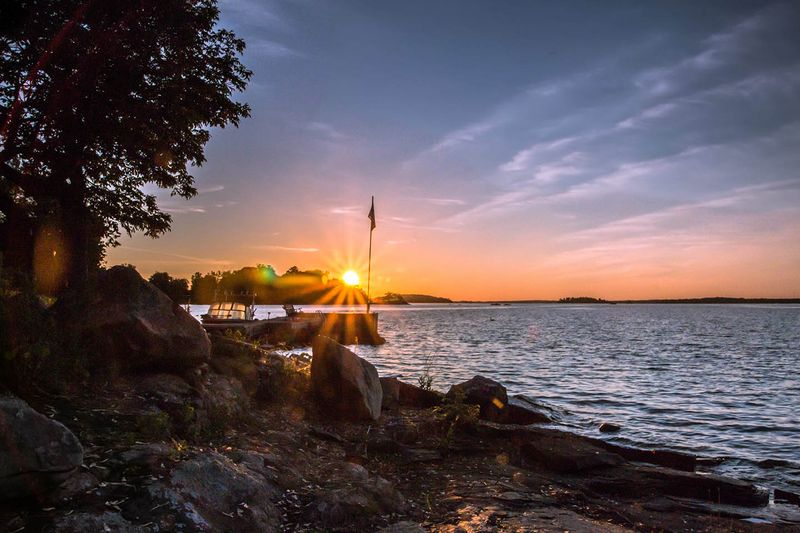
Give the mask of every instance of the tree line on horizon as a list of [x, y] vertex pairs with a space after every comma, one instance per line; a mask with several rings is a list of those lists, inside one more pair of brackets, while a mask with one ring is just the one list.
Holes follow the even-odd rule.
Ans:
[[317, 269], [301, 270], [296, 266], [292, 266], [280, 276], [271, 265], [259, 264], [230, 271], [213, 271], [203, 274], [197, 271], [189, 279], [172, 277], [168, 272], [155, 272], [148, 280], [177, 303], [209, 304], [215, 301], [232, 300], [265, 305], [272, 304], [357, 304], [366, 302], [366, 295], [361, 288], [348, 286], [338, 279], [331, 276], [329, 272]]

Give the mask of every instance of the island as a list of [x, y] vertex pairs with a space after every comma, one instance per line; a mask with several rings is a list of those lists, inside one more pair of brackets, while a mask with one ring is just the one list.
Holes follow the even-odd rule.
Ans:
[[423, 294], [405, 294], [400, 294], [407, 302], [412, 304], [427, 303], [454, 303], [451, 299]]

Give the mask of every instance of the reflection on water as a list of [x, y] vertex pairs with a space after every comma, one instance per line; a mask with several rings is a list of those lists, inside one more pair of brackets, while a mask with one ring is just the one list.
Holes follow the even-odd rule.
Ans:
[[[382, 346], [355, 346], [357, 353], [374, 363], [382, 375], [395, 375], [415, 384], [426, 356], [433, 355], [434, 387], [445, 391], [450, 384], [481, 374], [500, 380], [511, 392], [524, 394], [565, 412], [564, 422], [575, 430], [600, 436], [595, 427], [603, 420], [621, 424], [623, 431], [608, 438], [621, 442], [673, 448], [711, 456], [731, 457], [717, 471], [797, 491], [800, 483], [800, 305], [523, 305], [501, 306], [432, 304], [426, 305], [375, 307], [380, 313], [380, 332], [388, 342]], [[259, 316], [280, 314], [278, 306], [260, 306]], [[765, 470], [755, 464], [766, 459], [777, 466]]]

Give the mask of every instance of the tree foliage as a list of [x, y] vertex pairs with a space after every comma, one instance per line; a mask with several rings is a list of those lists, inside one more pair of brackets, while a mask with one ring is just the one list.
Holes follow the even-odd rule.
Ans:
[[156, 272], [150, 276], [149, 281], [172, 299], [175, 303], [182, 304], [188, 302], [189, 294], [189, 284], [188, 280], [181, 278], [174, 278], [165, 272]]
[[114, 245], [122, 233], [142, 232], [154, 238], [169, 230], [171, 220], [145, 186], [170, 190], [170, 194], [189, 199], [196, 194], [191, 168], [204, 162], [204, 146], [210, 137], [210, 128], [236, 124], [250, 112], [248, 106], [233, 99], [234, 93], [244, 89], [251, 73], [239, 60], [246, 44], [231, 32], [217, 27], [218, 11], [215, 0], [22, 0], [0, 3], [0, 205], [3, 245], [8, 247], [13, 218], [36, 221], [55, 214], [65, 233], [72, 274], [83, 276], [91, 242]]

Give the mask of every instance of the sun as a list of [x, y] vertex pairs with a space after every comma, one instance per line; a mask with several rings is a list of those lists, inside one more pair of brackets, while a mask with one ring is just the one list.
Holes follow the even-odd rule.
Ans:
[[360, 279], [358, 274], [353, 270], [348, 270], [343, 274], [342, 278], [345, 284], [351, 286], [355, 286], [360, 283]]

